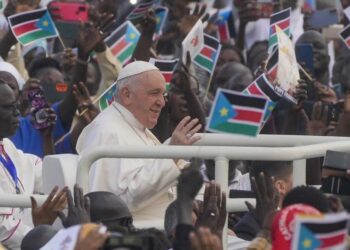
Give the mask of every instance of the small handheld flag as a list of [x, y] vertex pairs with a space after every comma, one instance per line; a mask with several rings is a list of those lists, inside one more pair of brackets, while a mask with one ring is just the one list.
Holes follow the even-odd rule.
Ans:
[[344, 42], [349, 49], [350, 49], [350, 25], [347, 26], [341, 31], [339, 35], [340, 37]]
[[204, 32], [203, 23], [199, 19], [182, 42], [182, 59], [185, 63], [187, 52], [191, 53], [190, 54], [191, 58], [193, 58], [200, 52], [203, 47], [204, 43]]
[[102, 111], [111, 105], [112, 103], [115, 99], [115, 93], [117, 88], [117, 84], [116, 82], [112, 85], [100, 95], [101, 96], [97, 98], [99, 105], [100, 111]]
[[290, 18], [291, 8], [288, 8], [271, 15], [270, 20], [270, 26], [269, 45], [269, 53], [271, 53], [273, 49], [277, 44], [278, 40], [277, 41], [276, 26], [277, 26], [284, 31], [289, 38], [290, 34]]
[[163, 28], [167, 18], [168, 14], [169, 11], [167, 7], [159, 6], [158, 5], [155, 9], [156, 23], [155, 35], [160, 36], [162, 33]]
[[146, 3], [141, 3], [136, 6], [127, 17], [127, 20], [132, 20], [137, 19], [142, 17], [153, 7], [154, 3], [154, 1], [150, 1]]
[[221, 50], [221, 45], [219, 41], [215, 38], [206, 34], [204, 34], [204, 45], [200, 51], [193, 59], [194, 64], [195, 64], [206, 71], [210, 73], [211, 75], [214, 70]]
[[293, 44], [289, 37], [276, 25], [276, 32], [278, 40], [278, 56], [277, 81], [278, 85], [285, 91], [285, 95], [286, 99], [295, 103], [297, 101], [291, 96], [295, 91], [297, 86], [299, 83], [300, 76], [299, 73], [298, 64], [296, 58]]
[[271, 114], [277, 103], [282, 97], [280, 93], [276, 91], [276, 88], [270, 83], [265, 74], [262, 74], [241, 93], [243, 93], [250, 96], [259, 96], [263, 97], [268, 100], [264, 118], [265, 123]]
[[250, 136], [257, 136], [260, 130], [260, 127], [263, 121], [265, 109], [266, 109], [267, 99], [255, 96], [248, 96], [237, 92], [219, 88], [216, 94], [214, 102], [210, 114], [209, 120], [207, 124], [207, 131], [238, 134]]
[[120, 63], [124, 65], [130, 60], [133, 53], [137, 45], [137, 43], [140, 37], [140, 32], [136, 28], [130, 21], [126, 21], [119, 27], [108, 37], [105, 39], [106, 45], [110, 48], [112, 53], [117, 59]]
[[235, 37], [235, 29], [234, 25], [233, 12], [231, 8], [227, 8], [229, 9], [224, 9], [219, 11], [218, 16], [216, 23], [218, 30], [218, 36], [221, 43], [226, 43], [230, 41], [231, 39]]
[[12, 31], [17, 40], [23, 45], [26, 45], [40, 39], [45, 39], [59, 36], [58, 32], [52, 19], [47, 9], [38, 9], [40, 10], [35, 10], [21, 13], [13, 15], [9, 17], [9, 23]]
[[347, 241], [347, 228], [349, 224], [349, 215], [345, 212], [341, 213], [329, 214], [318, 216], [310, 217], [312, 216], [304, 216], [300, 215], [296, 217], [292, 242], [292, 250], [322, 249], [346, 249]]
[[173, 74], [178, 62], [179, 62], [179, 59], [167, 60], [161, 60], [153, 58], [151, 58], [149, 62], [155, 65], [160, 71], [164, 77], [165, 79], [166, 85], [166, 89], [168, 90], [170, 86], [169, 85], [171, 81]]

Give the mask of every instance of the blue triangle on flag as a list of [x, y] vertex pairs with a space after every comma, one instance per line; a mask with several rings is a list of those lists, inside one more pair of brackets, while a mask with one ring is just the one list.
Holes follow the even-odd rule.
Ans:
[[46, 11], [44, 15], [35, 23], [36, 27], [37, 27], [43, 30], [52, 34], [52, 35], [56, 34], [56, 29], [52, 19], [48, 11]]
[[216, 100], [215, 106], [211, 119], [210, 123], [210, 127], [214, 128], [223, 123], [225, 123], [230, 119], [234, 118], [237, 114], [232, 105], [221, 91], [220, 91]]
[[133, 25], [131, 25], [129, 24], [127, 28], [126, 36], [125, 41], [126, 39], [126, 42], [130, 43], [134, 43], [136, 44], [138, 40], [140, 35], [139, 35], [137, 30], [134, 29]]
[[301, 250], [310, 250], [317, 249], [321, 244], [320, 240], [318, 240], [315, 236], [308, 228], [303, 225], [301, 225], [299, 234], [300, 234], [298, 245], [298, 249]]

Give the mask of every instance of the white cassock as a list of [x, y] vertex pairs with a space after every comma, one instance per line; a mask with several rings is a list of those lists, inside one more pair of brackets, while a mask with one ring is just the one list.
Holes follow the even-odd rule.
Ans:
[[[20, 193], [29, 194], [38, 193], [42, 191], [42, 182], [41, 178], [42, 168], [42, 160], [36, 156], [30, 154], [26, 154], [16, 148], [10, 140], [4, 139], [2, 142], [6, 153], [13, 162], [17, 172], [18, 180], [18, 186]], [[7, 208], [0, 207], [0, 242], [9, 249], [20, 249], [20, 245], [23, 238], [32, 228], [32, 223], [25, 218], [25, 217], [31, 209]], [[7, 170], [0, 161], [0, 193], [12, 194], [16, 194], [16, 189], [14, 181]]]
[[[174, 198], [169, 189], [176, 181], [181, 171], [172, 159], [134, 159], [106, 158], [98, 160], [94, 163], [90, 171], [89, 186], [89, 191], [109, 191], [114, 193], [127, 203], [135, 221], [163, 220], [166, 209], [168, 205]], [[77, 151], [80, 155], [83, 150], [92, 148], [103, 145], [157, 145], [159, 143], [155, 136], [136, 119], [133, 114], [117, 102], [112, 102], [114, 103], [97, 116], [92, 123], [87, 126], [82, 132], [77, 143]]]

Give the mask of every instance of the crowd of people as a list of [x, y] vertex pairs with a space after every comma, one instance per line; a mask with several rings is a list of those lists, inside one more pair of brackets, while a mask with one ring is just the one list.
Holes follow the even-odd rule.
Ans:
[[[259, 76], [267, 72], [266, 63], [269, 57], [269, 42], [270, 20], [259, 4], [270, 1], [247, 0], [161, 0], [154, 3], [168, 8], [169, 12], [161, 34], [155, 35], [157, 20], [152, 8], [134, 23], [141, 35], [129, 62], [123, 65], [113, 54], [104, 40], [124, 22], [136, 5], [132, 0], [74, 0], [89, 5], [88, 20], [74, 25], [79, 27], [73, 42], [66, 41], [66, 36], [38, 40], [28, 45], [20, 44], [7, 17], [47, 7], [54, 21], [58, 18], [48, 0], [0, 0], [0, 86], [0, 189], [3, 194], [43, 194], [42, 161], [45, 156], [59, 154], [81, 154], [86, 150], [102, 146], [134, 146], [179, 145], [190, 146], [201, 140], [216, 93], [219, 88], [242, 92]], [[292, 249], [295, 219], [300, 215], [310, 216], [340, 213], [350, 210], [350, 203], [346, 195], [350, 186], [348, 182], [350, 173], [322, 168], [322, 158], [307, 159], [306, 186], [294, 187], [292, 161], [229, 161], [229, 193], [221, 192], [220, 183], [215, 183], [215, 165], [213, 160], [189, 159], [149, 159], [103, 158], [93, 163], [89, 176], [89, 190], [84, 190], [76, 184], [73, 191], [66, 187], [53, 189], [42, 205], [31, 196], [32, 209], [0, 207], [0, 249], [82, 249], [135, 249], [222, 250], [227, 243], [222, 240], [227, 238], [228, 249]], [[350, 136], [350, 77], [347, 64], [350, 60], [350, 49], [340, 38], [329, 35], [326, 29], [309, 27], [312, 11], [303, 9], [306, 0], [272, 0], [273, 13], [291, 7], [290, 30], [293, 45], [312, 45], [313, 70], [301, 64], [299, 85], [293, 95], [297, 103], [280, 99], [262, 128], [260, 134], [312, 135], [317, 136]], [[162, 72], [149, 59], [182, 59], [182, 42], [198, 20], [202, 20], [205, 34], [218, 38], [217, 11], [231, 7], [234, 19], [232, 37], [221, 44], [221, 50], [212, 74], [195, 65], [189, 53], [177, 64], [168, 87]], [[337, 8], [339, 19], [338, 25], [348, 26], [349, 20], [343, 12], [350, 5], [350, 1], [316, 0], [317, 10]], [[246, 203], [248, 212], [227, 212], [227, 198], [256, 198], [256, 205]], [[113, 100], [103, 111], [96, 104], [96, 99], [115, 83], [116, 87]], [[315, 249], [310, 244], [298, 249]], [[334, 191], [335, 176], [339, 188]], [[350, 248], [345, 241], [342, 249]], [[73, 2], [70, 0], [60, 0], [56, 2]]]

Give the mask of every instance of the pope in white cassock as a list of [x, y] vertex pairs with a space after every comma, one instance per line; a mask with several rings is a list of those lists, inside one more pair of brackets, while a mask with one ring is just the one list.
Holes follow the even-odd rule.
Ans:
[[[13, 91], [5, 82], [0, 80], [0, 194], [31, 194], [40, 192], [42, 188], [42, 178], [41, 180], [42, 163], [41, 159], [33, 155], [26, 154], [16, 148], [8, 138], [14, 134], [19, 125], [19, 112], [17, 102]], [[17, 208], [12, 208], [0, 207], [0, 243], [9, 249], [20, 249], [20, 245], [23, 238], [33, 227], [32, 221], [27, 219], [26, 214], [23, 209]], [[41, 207], [34, 207], [33, 220], [34, 225], [45, 224], [51, 224], [57, 216], [56, 212], [62, 210], [65, 205], [65, 190], [62, 190], [54, 199], [55, 191], [51, 193], [44, 205]], [[32, 206], [34, 201], [32, 199]]]
[[[83, 150], [90, 149], [102, 145], [155, 145], [160, 144], [157, 139], [149, 130], [156, 125], [161, 111], [165, 104], [164, 96], [165, 90], [165, 80], [158, 68], [148, 62], [136, 61], [124, 66], [119, 75], [117, 81], [116, 101], [97, 116], [93, 122], [84, 129], [78, 140], [77, 151], [80, 155]], [[95, 162], [90, 170], [89, 191], [110, 191], [121, 197], [125, 201], [132, 213], [135, 221], [143, 221], [163, 219], [166, 207], [173, 199], [173, 194], [168, 190], [176, 181], [181, 169], [185, 166], [184, 162], [170, 159], [133, 159], [105, 158]], [[195, 133], [202, 127], [197, 120], [186, 116], [178, 125], [174, 131], [170, 141], [170, 145], [190, 145], [200, 139]]]

